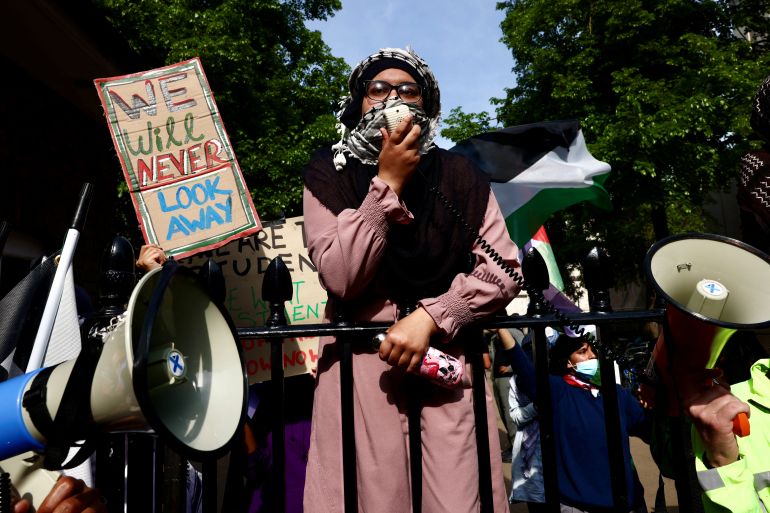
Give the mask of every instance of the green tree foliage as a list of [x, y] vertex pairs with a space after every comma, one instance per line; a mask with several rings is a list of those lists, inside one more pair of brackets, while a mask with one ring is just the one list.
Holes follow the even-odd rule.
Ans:
[[488, 112], [474, 113], [467, 114], [461, 111], [461, 107], [456, 107], [451, 110], [449, 115], [443, 120], [446, 127], [441, 130], [441, 136], [456, 142], [469, 138], [475, 135], [489, 131], [494, 128]]
[[104, 12], [118, 33], [152, 66], [173, 64], [196, 56], [200, 58], [258, 212], [264, 220], [301, 214], [302, 179], [300, 171], [314, 150], [336, 138], [334, 112], [344, 89], [348, 68], [342, 59], [333, 57], [318, 31], [309, 31], [303, 23], [310, 19], [325, 19], [342, 6], [338, 0], [93, 0]]
[[613, 166], [607, 184], [615, 209], [608, 215], [584, 205], [570, 209], [549, 222], [547, 228], [561, 264], [579, 263], [592, 245], [603, 244], [611, 254], [620, 283], [638, 278], [644, 255], [652, 242], [668, 234], [691, 230], [710, 230], [711, 225], [703, 209], [713, 191], [725, 190], [737, 174], [737, 160], [751, 146], [751, 132], [748, 121], [752, 98], [760, 82], [768, 74], [770, 59], [764, 41], [756, 35], [769, 32], [770, 0], [508, 0], [497, 5], [505, 14], [502, 39], [514, 55], [516, 84], [507, 90], [507, 98], [497, 100], [499, 121], [506, 126], [556, 119], [579, 119], [592, 154]]

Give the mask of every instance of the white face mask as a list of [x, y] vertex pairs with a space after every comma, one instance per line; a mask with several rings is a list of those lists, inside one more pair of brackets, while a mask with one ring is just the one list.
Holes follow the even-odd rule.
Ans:
[[576, 372], [587, 376], [593, 379], [598, 369], [598, 359], [594, 358], [579, 362], [573, 366]]

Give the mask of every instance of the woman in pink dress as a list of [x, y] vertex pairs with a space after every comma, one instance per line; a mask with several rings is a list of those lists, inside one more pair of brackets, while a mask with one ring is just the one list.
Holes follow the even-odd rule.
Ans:
[[[484, 346], [480, 332], [459, 329], [505, 307], [516, 294], [517, 286], [477, 244], [476, 234], [488, 242], [511, 266], [518, 266], [516, 245], [510, 240], [487, 176], [464, 157], [438, 148], [433, 143], [440, 117], [439, 85], [425, 62], [410, 49], [383, 49], [358, 64], [349, 80], [350, 95], [342, 101], [339, 116], [340, 143], [317, 152], [305, 170], [304, 218], [309, 252], [329, 297], [325, 314], [330, 320], [337, 309], [344, 309], [349, 320], [393, 322], [377, 352], [364, 342], [353, 346], [353, 384], [358, 510], [369, 512], [409, 512], [412, 508], [409, 456], [408, 396], [419, 394], [421, 404], [422, 512], [449, 512], [479, 512], [479, 479], [470, 367], [464, 360], [468, 345]], [[344, 510], [340, 400], [340, 349], [331, 336], [321, 339], [304, 504], [305, 512], [338, 513]], [[462, 384], [449, 390], [427, 382], [416, 388], [407, 388], [407, 373], [417, 371], [430, 344], [459, 359], [465, 367]], [[487, 386], [486, 396], [494, 512], [508, 512], [493, 399]], [[408, 112], [388, 133], [388, 112], [396, 106]], [[462, 224], [446, 205], [451, 204], [462, 215]], [[400, 315], [409, 306], [416, 307], [411, 314]]]

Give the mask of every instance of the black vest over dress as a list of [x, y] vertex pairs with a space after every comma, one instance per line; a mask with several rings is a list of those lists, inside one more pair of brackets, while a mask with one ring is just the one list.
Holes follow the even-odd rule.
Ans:
[[[353, 298], [357, 302], [371, 298], [388, 298], [399, 304], [413, 304], [420, 299], [437, 296], [447, 291], [456, 274], [471, 272], [474, 262], [471, 250], [484, 216], [489, 198], [489, 177], [463, 156], [434, 147], [428, 154], [422, 156], [417, 170], [402, 192], [401, 198], [415, 218], [411, 223], [404, 225], [394, 224], [389, 227], [385, 254], [375, 277], [361, 297]], [[350, 157], [342, 172], [337, 172], [333, 164], [331, 149], [323, 148], [316, 153], [304, 171], [305, 185], [322, 204], [337, 216], [347, 208], [357, 209], [367, 195], [371, 180], [377, 173], [377, 166], [364, 164]], [[472, 229], [464, 228], [445, 203], [430, 188], [437, 188]]]

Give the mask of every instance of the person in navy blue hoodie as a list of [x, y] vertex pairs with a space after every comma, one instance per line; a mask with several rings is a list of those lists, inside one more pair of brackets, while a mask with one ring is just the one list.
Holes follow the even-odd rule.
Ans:
[[[603, 399], [599, 392], [598, 362], [591, 346], [584, 339], [561, 334], [549, 354], [551, 398], [554, 437], [556, 448], [558, 488], [562, 512], [604, 513], [614, 511], [607, 442], [605, 429]], [[638, 436], [647, 442], [650, 426], [650, 417], [631, 393], [618, 386], [618, 396], [627, 484], [628, 502], [626, 512], [647, 512], [643, 489], [631, 460], [628, 436]], [[531, 398], [536, 398], [534, 366], [518, 344], [512, 343], [508, 337], [506, 347], [520, 389]]]

